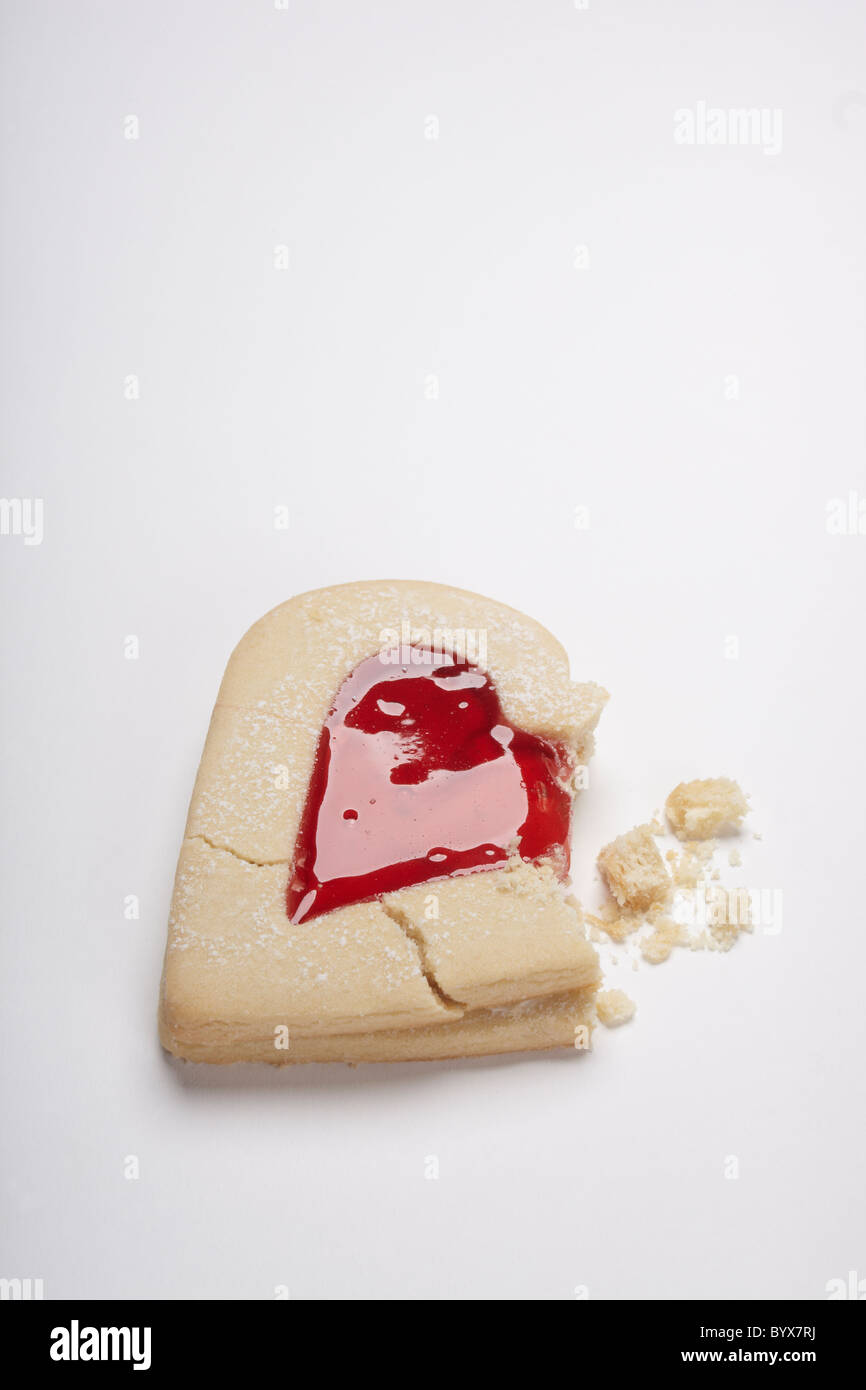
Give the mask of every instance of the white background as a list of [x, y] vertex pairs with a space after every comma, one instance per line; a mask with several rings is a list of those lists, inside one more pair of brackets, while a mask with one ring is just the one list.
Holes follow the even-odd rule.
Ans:
[[[866, 1276], [864, 1214], [863, 599], [866, 535], [827, 532], [827, 503], [866, 488], [864, 469], [866, 13], [859, 2], [637, 0], [405, 0], [382, 3], [212, 0], [19, 3], [3, 3], [2, 155], [4, 168], [3, 495], [45, 499], [44, 543], [0, 537], [4, 577], [3, 1204], [2, 1276], [44, 1278], [46, 1296], [270, 1297], [284, 1283], [295, 1297], [572, 1298], [580, 1285], [593, 1297], [824, 1296], [828, 1279]], [[514, 604], [549, 626], [569, 647], [575, 677], [599, 679], [612, 693], [574, 835], [576, 891], [592, 902], [596, 850], [652, 811], [681, 777], [740, 777], [754, 803], [741, 882], [783, 892], [783, 929], [746, 938], [726, 957], [687, 954], [624, 979], [640, 1008], [632, 1026], [598, 1035], [594, 1054], [377, 1068], [211, 1069], [169, 1063], [155, 1039], [156, 998], [173, 871], [195, 768], [222, 668], [242, 630], [276, 602], [320, 584], [383, 577], [443, 580]], [[783, 147], [678, 145], [673, 113], [702, 103], [782, 110]], [[140, 896], [140, 920], [124, 920], [127, 894]], [[138, 1155], [140, 1179], [124, 1179], [125, 1156]], [[124, 638], [135, 634], [141, 659], [124, 660]], [[286, 504], [291, 526], [275, 530], [274, 508]]]

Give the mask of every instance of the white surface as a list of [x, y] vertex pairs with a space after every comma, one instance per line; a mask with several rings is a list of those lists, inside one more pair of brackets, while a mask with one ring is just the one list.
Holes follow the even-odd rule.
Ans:
[[[863, 1169], [863, 590], [866, 536], [827, 534], [826, 502], [866, 486], [864, 475], [864, 8], [857, 2], [613, 3], [290, 3], [4, 3], [3, 151], [5, 172], [4, 496], [45, 498], [44, 544], [0, 537], [6, 604], [3, 767], [8, 796], [3, 901], [3, 1277], [43, 1277], [47, 1296], [271, 1297], [281, 1283], [296, 1297], [572, 1297], [581, 1284], [595, 1297], [824, 1296], [827, 1280], [866, 1270]], [[531, 612], [567, 643], [576, 677], [600, 679], [613, 693], [576, 826], [576, 888], [591, 898], [597, 848], [651, 812], [680, 778], [723, 773], [743, 779], [764, 841], [745, 840], [743, 882], [784, 892], [783, 931], [744, 940], [728, 957], [683, 955], [624, 981], [640, 1005], [633, 1025], [598, 1035], [594, 1056], [358, 1069], [210, 1070], [169, 1064], [155, 1040], [156, 995], [176, 851], [208, 715], [228, 651], [252, 620], [294, 591], [372, 577], [425, 577], [476, 589]], [[782, 108], [784, 148], [678, 146], [673, 112], [699, 103]], [[126, 894], [141, 896], [141, 920], [124, 920]], [[127, 374], [140, 375], [140, 400], [123, 399]], [[291, 506], [290, 530], [273, 529], [277, 505]], [[273, 269], [277, 244], [290, 246], [290, 269]], [[141, 638], [140, 660], [123, 659], [128, 634]], [[122, 138], [128, 114], [140, 118], [139, 141]], [[574, 529], [574, 507], [590, 508], [590, 529]], [[424, 1179], [426, 1156], [439, 1156], [440, 1180]], [[139, 1156], [141, 1178], [124, 1180], [128, 1154]], [[726, 636], [739, 637], [740, 660], [725, 659]]]

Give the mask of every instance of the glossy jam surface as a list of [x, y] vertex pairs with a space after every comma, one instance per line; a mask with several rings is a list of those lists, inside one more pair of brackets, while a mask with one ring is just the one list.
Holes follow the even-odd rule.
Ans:
[[463, 660], [444, 665], [442, 655], [413, 647], [410, 664], [386, 664], [379, 653], [359, 664], [341, 685], [322, 731], [288, 885], [287, 908], [291, 922], [301, 923], [338, 908], [419, 883], [500, 865], [515, 848], [524, 859], [551, 858], [560, 872], [567, 872], [571, 797], [563, 784], [572, 768], [566, 748], [516, 728], [505, 720], [494, 685], [486, 674]]

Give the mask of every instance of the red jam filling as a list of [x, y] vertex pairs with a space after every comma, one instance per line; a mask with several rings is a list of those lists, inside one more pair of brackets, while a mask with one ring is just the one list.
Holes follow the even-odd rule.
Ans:
[[321, 734], [287, 890], [287, 911], [293, 924], [310, 920], [332, 910], [427, 881], [489, 868], [503, 863], [515, 849], [524, 860], [552, 859], [559, 873], [567, 873], [571, 797], [564, 784], [573, 766], [566, 747], [520, 730], [505, 720], [495, 688], [488, 675], [469, 663], [413, 647], [411, 664], [387, 664], [380, 653], [360, 663], [340, 686]]

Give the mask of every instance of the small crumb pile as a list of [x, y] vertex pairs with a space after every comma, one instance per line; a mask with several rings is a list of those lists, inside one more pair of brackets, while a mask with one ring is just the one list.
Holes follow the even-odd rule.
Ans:
[[[586, 913], [591, 940], [622, 943], [638, 931], [637, 948], [645, 961], [655, 965], [667, 960], [676, 946], [696, 950], [728, 951], [742, 932], [751, 930], [751, 902], [746, 889], [728, 889], [719, 884], [720, 873], [712, 864], [718, 846], [714, 836], [721, 831], [738, 831], [750, 807], [739, 785], [727, 777], [682, 783], [668, 797], [665, 808], [668, 825], [682, 847], [669, 850], [663, 858], [654, 840], [667, 832], [659, 817], [622, 835], [601, 850], [597, 862], [610, 898], [597, 914]], [[676, 920], [672, 914], [675, 897], [688, 909], [689, 924]], [[729, 864], [739, 866], [742, 861], [738, 848], [729, 853]], [[632, 956], [633, 969], [638, 969], [637, 956]]]
[[646, 961], [652, 964], [658, 964], [668, 959], [674, 947], [688, 944], [688, 932], [685, 927], [670, 917], [662, 917], [653, 924], [653, 932], [640, 943], [641, 954]]

